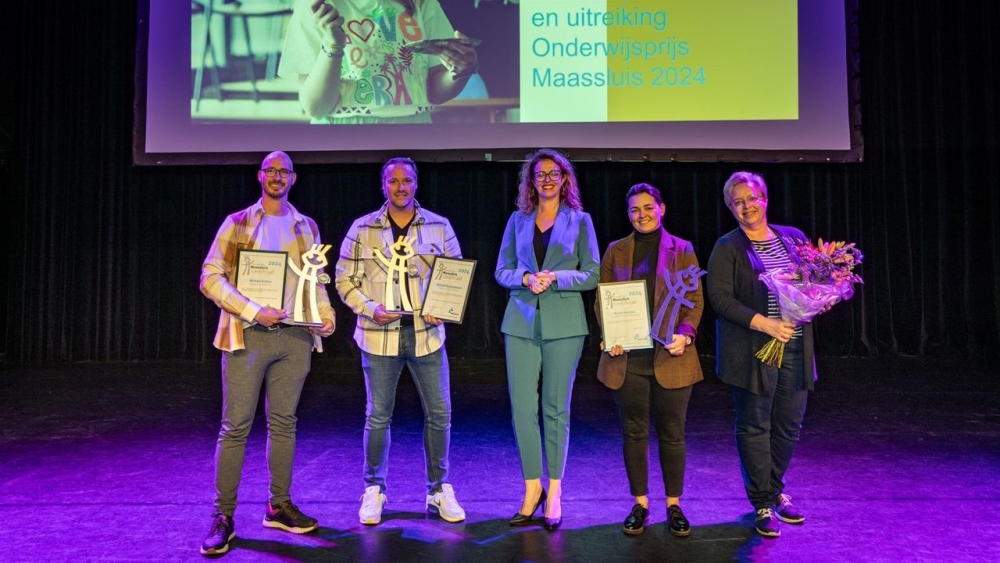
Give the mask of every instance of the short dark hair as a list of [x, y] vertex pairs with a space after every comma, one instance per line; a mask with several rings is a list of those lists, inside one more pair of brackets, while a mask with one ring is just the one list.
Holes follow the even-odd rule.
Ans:
[[655, 200], [657, 204], [662, 205], [663, 201], [659, 190], [655, 187], [647, 183], [638, 183], [640, 184], [633, 185], [626, 194], [626, 205], [630, 198], [638, 194], [643, 193], [649, 194]]
[[384, 184], [386, 174], [390, 167], [397, 164], [404, 164], [410, 166], [415, 177], [417, 174], [417, 165], [413, 160], [407, 157], [395, 157], [386, 161], [382, 168], [380, 179]]

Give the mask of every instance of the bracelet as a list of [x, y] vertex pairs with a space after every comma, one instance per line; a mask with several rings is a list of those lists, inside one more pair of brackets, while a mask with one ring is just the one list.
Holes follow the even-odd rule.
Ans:
[[326, 56], [330, 58], [341, 57], [344, 55], [345, 49], [344, 45], [328, 44], [321, 44], [321, 50]]

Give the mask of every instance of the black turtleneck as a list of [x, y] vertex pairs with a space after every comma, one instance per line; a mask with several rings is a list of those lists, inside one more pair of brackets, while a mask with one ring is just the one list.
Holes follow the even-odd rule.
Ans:
[[[635, 244], [633, 253], [631, 277], [633, 281], [644, 280], [646, 285], [647, 309], [650, 313], [651, 322], [655, 295], [655, 284], [658, 253], [662, 230], [658, 229], [649, 233], [634, 232], [634, 240]], [[645, 375], [653, 375], [653, 349], [640, 349], [630, 351], [627, 370], [633, 373]]]

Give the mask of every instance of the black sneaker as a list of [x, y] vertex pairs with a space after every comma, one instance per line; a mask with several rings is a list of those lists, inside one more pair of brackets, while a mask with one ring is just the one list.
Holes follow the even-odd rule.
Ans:
[[229, 550], [231, 541], [235, 536], [235, 531], [232, 517], [221, 513], [215, 513], [210, 531], [200, 547], [200, 553], [204, 555], [220, 555], [225, 553]]
[[678, 505], [674, 504], [668, 506], [667, 515], [668, 527], [671, 534], [678, 537], [686, 537], [690, 535], [691, 531], [689, 522]]
[[790, 496], [783, 494], [779, 494], [775, 512], [778, 519], [785, 523], [796, 524], [804, 524], [805, 516], [792, 504]]
[[278, 504], [277, 507], [273, 507], [268, 503], [263, 523], [264, 527], [278, 528], [292, 533], [301, 534], [307, 533], [315, 530], [318, 526], [317, 520], [304, 514], [289, 500]]
[[623, 523], [623, 533], [630, 535], [637, 535], [643, 533], [645, 525], [648, 521], [649, 513], [648, 508], [644, 507], [640, 504], [636, 503], [632, 508], [630, 513]]
[[756, 511], [755, 526], [756, 532], [763, 537], [776, 538], [780, 536], [780, 531], [778, 521], [772, 509], [768, 508], [761, 508]]

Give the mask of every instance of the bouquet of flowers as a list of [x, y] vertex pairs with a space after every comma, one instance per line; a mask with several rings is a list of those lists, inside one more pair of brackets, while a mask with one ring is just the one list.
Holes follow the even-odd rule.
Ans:
[[[790, 248], [794, 262], [785, 268], [764, 272], [758, 277], [776, 297], [782, 319], [801, 325], [809, 322], [817, 315], [828, 310], [837, 302], [853, 297], [855, 283], [863, 283], [862, 278], [853, 272], [854, 267], [862, 263], [863, 255], [854, 243], [836, 242], [825, 242], [820, 238], [816, 246], [809, 242]], [[781, 367], [785, 344], [776, 339], [772, 339], [754, 355], [767, 365]]]

